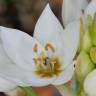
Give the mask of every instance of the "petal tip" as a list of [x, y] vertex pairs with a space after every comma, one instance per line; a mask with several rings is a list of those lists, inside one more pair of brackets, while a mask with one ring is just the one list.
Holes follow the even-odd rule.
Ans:
[[52, 12], [49, 2], [44, 9], [43, 13], [44, 12], [49, 12], [47, 11]]

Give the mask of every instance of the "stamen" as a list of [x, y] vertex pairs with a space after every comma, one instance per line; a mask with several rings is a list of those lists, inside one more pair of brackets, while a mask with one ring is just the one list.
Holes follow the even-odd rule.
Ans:
[[55, 48], [49, 43], [48, 42], [45, 46], [45, 50], [49, 51], [47, 50], [50, 49], [51, 49], [52, 52], [55, 52]]
[[38, 46], [37, 42], [34, 46], [33, 51], [37, 53], [38, 51]]
[[53, 65], [57, 62], [54, 60], [50, 62], [52, 63], [50, 64], [54, 64]]
[[35, 58], [33, 58], [34, 63], [37, 64], [38, 62], [39, 61]]
[[47, 68], [51, 73], [52, 70], [50, 62], [50, 58], [47, 57], [46, 60], [46, 64]]
[[35, 72], [38, 76], [43, 77], [48, 77], [49, 78], [55, 75], [58, 76], [62, 71], [61, 69], [60, 71], [60, 66], [61, 68], [60, 63], [58, 59], [59, 58], [52, 58], [46, 57], [42, 57], [42, 55], [38, 56], [40, 57], [34, 59], [35, 63], [38, 63], [36, 64], [37, 70]]
[[47, 56], [44, 61], [46, 61], [44, 63], [47, 67], [49, 60], [49, 58]]
[[38, 61], [42, 61], [43, 60], [41, 56], [40, 55], [37, 59]]
[[55, 67], [56, 61], [54, 60], [50, 62], [52, 70], [53, 72], [54, 69], [54, 65]]
[[40, 61], [40, 66], [41, 64], [42, 68], [46, 70], [47, 68], [44, 64], [43, 60], [41, 63]]

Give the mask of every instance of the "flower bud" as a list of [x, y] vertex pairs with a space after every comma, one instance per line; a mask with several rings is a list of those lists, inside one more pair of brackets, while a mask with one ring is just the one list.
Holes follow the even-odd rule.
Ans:
[[88, 93], [88, 96], [96, 96], [96, 69], [93, 70], [93, 71], [89, 73], [84, 82], [84, 89], [87, 95]]
[[94, 18], [92, 24], [91, 28], [92, 26], [91, 31], [92, 32], [90, 32], [93, 45], [95, 45], [96, 47], [96, 14], [95, 12]]
[[88, 27], [85, 33], [83, 38], [83, 42], [82, 49], [88, 52], [90, 48], [92, 45], [92, 44], [91, 40], [90, 35]]
[[88, 74], [90, 72], [94, 69], [95, 66], [94, 65], [90, 59], [89, 55], [84, 51], [82, 51], [78, 57], [77, 60], [75, 68], [77, 79], [81, 84], [83, 82], [85, 78]]

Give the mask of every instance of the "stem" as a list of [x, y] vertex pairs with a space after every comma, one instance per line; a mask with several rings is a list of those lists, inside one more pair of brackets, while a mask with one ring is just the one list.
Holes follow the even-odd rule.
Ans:
[[77, 95], [75, 96], [86, 96], [84, 91], [83, 86], [82, 84], [79, 84], [79, 89], [78, 87]]
[[22, 86], [18, 87], [29, 95], [26, 96], [37, 96], [37, 94], [33, 91], [31, 87], [20, 87]]

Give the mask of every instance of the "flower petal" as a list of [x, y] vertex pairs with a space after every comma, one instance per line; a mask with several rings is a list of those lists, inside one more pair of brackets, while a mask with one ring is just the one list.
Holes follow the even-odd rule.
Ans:
[[91, 0], [91, 1], [88, 6], [85, 10], [85, 14], [92, 16], [93, 19], [95, 12], [96, 14], [96, 0]]
[[[39, 43], [38, 41], [32, 38], [32, 37], [25, 33], [21, 31], [9, 28], [1, 27], [0, 27], [2, 44], [3, 44], [5, 50], [10, 59], [12, 59], [12, 61], [19, 65], [19, 66], [28, 70], [34, 70], [35, 66], [33, 59], [34, 58], [39, 54], [42, 52], [43, 48]], [[38, 51], [36, 52], [34, 52], [34, 48], [37, 43]]]
[[[32, 86], [30, 85], [35, 86], [44, 86], [50, 84], [51, 84], [51, 82], [55, 79], [57, 79], [55, 77], [46, 79], [47, 78], [40, 78], [35, 75], [37, 74], [34, 74], [35, 72], [25, 70], [21, 68], [16, 65], [10, 60], [9, 59], [4, 51], [3, 47], [1, 45], [0, 48], [0, 76], [1, 76], [5, 78], [14, 82], [14, 84], [18, 85], [18, 86], [22, 85], [20, 86]], [[11, 88], [11, 85], [10, 86]]]
[[1, 43], [1, 40], [0, 43], [0, 64], [6, 63], [9, 64], [11, 63], [10, 59], [8, 57], [5, 52], [3, 47]]
[[54, 79], [55, 81], [56, 77], [50, 78], [41, 78], [36, 76], [35, 72], [27, 71], [23, 69], [22, 69], [14, 64], [4, 64], [0, 65], [0, 76], [2, 76], [2, 77], [12, 81], [19, 86], [38, 86], [36, 87], [41, 86], [45, 86], [51, 84], [53, 81]]
[[87, 77], [85, 79], [84, 84], [84, 88], [85, 92], [89, 95], [87, 96], [96, 96], [96, 69], [93, 70], [93, 71], [89, 73]]
[[[37, 77], [34, 71], [30, 71], [29, 69], [29, 71], [25, 70], [24, 69], [20, 67], [15, 64], [13, 63], [15, 62], [11, 62], [14, 60], [10, 60], [5, 52], [5, 51], [1, 43], [0, 44], [0, 76], [3, 76], [1, 77], [8, 79], [6, 80], [11, 80], [15, 84], [19, 86], [43, 86], [48, 85], [52, 83], [55, 78], [56, 80], [56, 77], [50, 78], [43, 78]], [[7, 28], [3, 28], [7, 30], [9, 29]], [[10, 31], [12, 32], [12, 28]], [[11, 33], [10, 35], [12, 36]]]
[[62, 60], [63, 60], [64, 64], [68, 65], [69, 63], [70, 65], [73, 59], [76, 54], [77, 48], [78, 50], [79, 42], [79, 35], [80, 31], [79, 33], [80, 29], [80, 21], [78, 20], [73, 22], [69, 24], [67, 24], [69, 25], [65, 27], [67, 28], [63, 31], [65, 32], [62, 32], [62, 37], [64, 44], [64, 48], [63, 46], [64, 50], [64, 54], [63, 52], [64, 56], [61, 56]]
[[60, 76], [58, 76], [56, 80], [51, 84], [55, 85], [59, 85], [63, 84], [67, 82], [72, 78], [74, 71], [74, 65], [72, 64], [69, 66], [64, 70], [63, 71]]
[[0, 43], [0, 78], [2, 75], [2, 77], [15, 82], [14, 83], [14, 84], [18, 84], [18, 85], [23, 83], [22, 79], [23, 81], [23, 79], [27, 79], [27, 78], [29, 75], [29, 73], [25, 70], [22, 69], [13, 63], [14, 62], [10, 59], [9, 58], [5, 52], [4, 49]]
[[39, 41], [40, 41], [40, 43], [44, 46], [48, 43], [53, 45], [54, 47], [55, 49], [56, 47], [56, 52], [59, 53], [60, 53], [60, 50], [62, 53], [63, 47], [62, 49], [63, 42], [62, 44], [61, 32], [63, 32], [63, 27], [62, 26], [56, 17], [53, 13], [49, 6], [49, 4], [48, 4], [41, 15], [38, 21], [37, 22], [34, 33], [34, 37]]
[[85, 9], [88, 4], [87, 0], [64, 0], [62, 8], [62, 16], [63, 22], [65, 26], [71, 22], [80, 18], [82, 12], [80, 11], [83, 9]]
[[30, 86], [37, 87], [47, 86], [51, 84], [52, 84], [52, 83], [56, 78], [56, 76], [49, 78], [47, 78], [36, 76], [37, 75], [33, 72], [31, 73], [32, 77], [30, 78], [27, 79], [29, 80], [24, 80], [25, 83]]
[[[21, 71], [21, 69], [19, 70], [20, 69], [15, 66], [15, 65], [11, 59], [10, 60], [6, 53], [5, 53], [5, 51], [2, 45], [0, 40], [0, 77], [4, 77], [0, 79], [0, 80], [2, 80], [2, 83], [5, 84], [3, 82], [8, 83], [8, 81], [7, 80], [3, 80], [3, 78], [6, 78], [7, 79], [7, 76], [8, 78], [12, 78], [13, 79], [13, 77], [15, 77], [16, 76], [16, 73], [17, 75], [20, 75], [21, 74], [21, 76], [22, 76], [22, 75], [20, 71]], [[17, 84], [15, 81], [13, 86], [13, 83], [12, 84], [13, 87], [15, 85], [16, 86]], [[11, 79], [8, 79], [8, 80], [11, 80], [11, 82], [9, 82], [9, 84], [13, 81]], [[11, 84], [9, 89], [11, 88]], [[7, 88], [7, 87], [4, 87], [4, 88]], [[1, 83], [1, 81], [0, 82]], [[1, 90], [1, 88], [0, 89]], [[14, 67], [13, 67], [14, 66]], [[25, 71], [25, 70], [24, 71]], [[17, 73], [18, 73], [18, 74]], [[22, 78], [22, 77], [21, 77]], [[14, 81], [14, 80], [13, 80]], [[0, 84], [1, 85], [1, 84]], [[4, 85], [3, 85], [4, 86]], [[2, 87], [3, 88], [3, 87]], [[3, 89], [2, 90], [3, 90]]]
[[78, 4], [79, 4], [81, 9], [85, 9], [88, 5], [88, 0], [78, 0]]
[[15, 88], [16, 88], [16, 84], [15, 84], [11, 81], [9, 81], [1, 77], [0, 78], [0, 92], [7, 92]]

